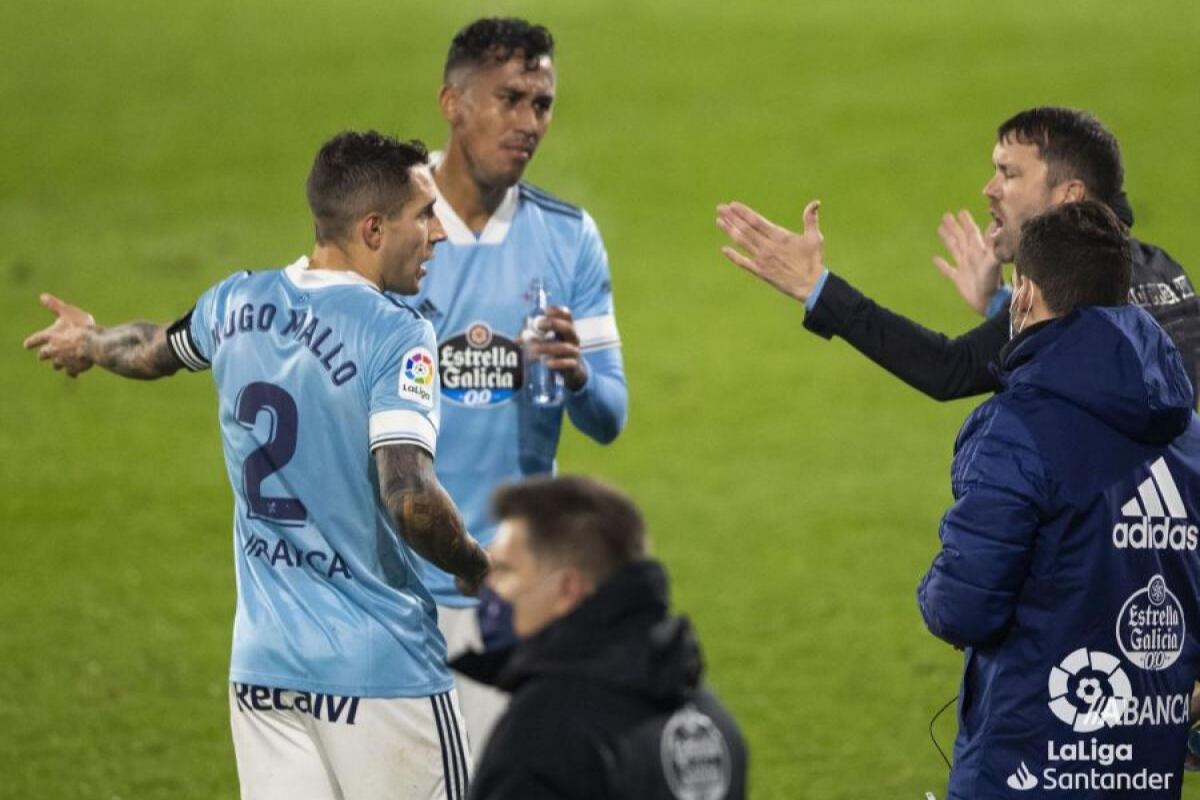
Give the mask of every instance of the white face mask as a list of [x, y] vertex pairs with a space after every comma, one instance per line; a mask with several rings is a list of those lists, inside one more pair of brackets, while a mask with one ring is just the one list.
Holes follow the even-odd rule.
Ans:
[[1010, 340], [1023, 331], [1025, 327], [1032, 310], [1033, 303], [1031, 296], [1029, 304], [1023, 313], [1022, 321], [1018, 327], [1013, 323], [1017, 313], [1016, 308], [1018, 297], [1028, 284], [1027, 280], [1022, 280], [1018, 287], [1016, 283], [1016, 279], [1014, 279], [1014, 289], [1009, 309], [1010, 315], [1009, 330]]

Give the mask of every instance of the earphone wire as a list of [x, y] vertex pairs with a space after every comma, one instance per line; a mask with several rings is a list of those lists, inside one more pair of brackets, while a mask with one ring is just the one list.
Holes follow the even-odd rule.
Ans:
[[943, 749], [938, 742], [934, 734], [934, 725], [938, 719], [958, 698], [957, 694], [952, 697], [943, 705], [939, 708], [930, 721], [928, 730], [931, 741], [944, 762], [945, 762], [948, 769], [952, 768], [951, 762]]

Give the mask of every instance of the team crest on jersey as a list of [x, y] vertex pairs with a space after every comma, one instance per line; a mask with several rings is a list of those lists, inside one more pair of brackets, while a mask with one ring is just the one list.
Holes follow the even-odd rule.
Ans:
[[521, 347], [517, 342], [497, 332], [484, 322], [474, 322], [464, 331], [440, 343], [439, 364], [443, 397], [450, 401], [469, 406], [492, 406], [510, 401], [521, 387], [522, 377]]
[[434, 402], [433, 387], [435, 367], [432, 355], [426, 348], [418, 347], [405, 352], [401, 360], [401, 373], [399, 383], [399, 394], [403, 398], [414, 402], [431, 409]]

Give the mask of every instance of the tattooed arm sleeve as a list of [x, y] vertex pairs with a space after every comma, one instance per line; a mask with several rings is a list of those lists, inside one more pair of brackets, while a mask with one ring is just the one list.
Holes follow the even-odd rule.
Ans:
[[124, 377], [139, 379], [153, 379], [172, 375], [184, 366], [168, 343], [167, 326], [148, 322], [131, 322], [107, 328], [96, 328], [88, 339], [87, 354], [93, 363]]
[[382, 501], [392, 517], [405, 541], [421, 556], [443, 570], [457, 577], [471, 589], [476, 588], [488, 570], [488, 556], [467, 532], [459, 511], [436, 478], [432, 455], [422, 447], [412, 444], [398, 444], [376, 448], [375, 455]]

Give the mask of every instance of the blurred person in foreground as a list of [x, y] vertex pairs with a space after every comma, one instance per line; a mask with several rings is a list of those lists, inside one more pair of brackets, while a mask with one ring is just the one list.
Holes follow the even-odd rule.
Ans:
[[[469, 532], [486, 546], [496, 531], [488, 513], [488, 498], [497, 485], [526, 476], [553, 473], [564, 414], [579, 431], [600, 444], [612, 443], [625, 425], [628, 399], [607, 256], [597, 225], [587, 212], [521, 180], [550, 127], [557, 90], [554, 40], [547, 29], [519, 18], [487, 18], [474, 21], [455, 34], [446, 58], [439, 102], [450, 133], [443, 152], [432, 155], [436, 213], [449, 238], [435, 250], [429, 274], [411, 303], [434, 327], [439, 355], [443, 424], [436, 469], [440, 480], [462, 510]], [[425, 565], [422, 576], [439, 606], [438, 619], [451, 655], [483, 646], [475, 599], [458, 592], [452, 576], [435, 565]], [[479, 750], [504, 705], [504, 694], [455, 676], [472, 745]], [[541, 358], [562, 384], [562, 399], [538, 406], [524, 384], [529, 360]], [[550, 307], [534, 314], [538, 285], [548, 291]], [[528, 338], [531, 317], [541, 335]], [[495, 611], [484, 596], [483, 614]]]
[[966, 651], [949, 798], [1062, 797], [1179, 798], [1193, 680], [1200, 672], [1200, 553], [1200, 422], [1193, 416], [1194, 396], [1181, 357], [1159, 325], [1142, 309], [1128, 305], [1131, 247], [1123, 226], [1105, 205], [1084, 201], [1059, 206], [1024, 222], [1017, 251], [1011, 312], [1013, 339], [1001, 350], [998, 393], [970, 414], [957, 439], [952, 470], [953, 504], [941, 522], [941, 550], [918, 588], [919, 609], [932, 634]]
[[470, 758], [433, 599], [418, 578], [419, 555], [457, 577], [471, 592], [489, 568], [486, 554], [468, 534], [457, 509], [433, 473], [439, 423], [436, 344], [430, 324], [394, 296], [414, 294], [435, 245], [446, 237], [433, 211], [434, 189], [423, 144], [350, 131], [322, 145], [306, 183], [317, 239], [313, 252], [282, 269], [235, 273], [205, 292], [190, 311], [172, 325], [136, 322], [102, 328], [88, 313], [47, 294], [41, 300], [58, 317], [53, 325], [29, 337], [24, 345], [72, 377], [96, 365], [128, 378], [152, 379], [211, 368], [216, 385], [227, 472], [234, 492], [234, 554], [238, 588], [230, 674], [230, 715], [242, 797], [248, 800], [374, 800], [462, 798], [466, 791]]
[[643, 518], [627, 496], [597, 481], [575, 477], [537, 479], [500, 488], [492, 501], [499, 530], [492, 547], [491, 589], [512, 605], [517, 644], [506, 649], [462, 656], [451, 666], [512, 693], [511, 704], [499, 721], [477, 767], [470, 794], [472, 800], [529, 800], [533, 798], [629, 798], [730, 800], [746, 797], [746, 745], [734, 720], [714, 696], [701, 685], [702, 657], [689, 621], [669, 614], [667, 576], [659, 563], [647, 557]]
[[[1109, 206], [1127, 228], [1133, 226], [1133, 212], [1123, 191], [1124, 171], [1118, 141], [1094, 116], [1080, 110], [1057, 107], [1036, 107], [1018, 113], [999, 126], [992, 152], [994, 173], [983, 189], [993, 221], [983, 233], [966, 210], [943, 218], [939, 233], [955, 263], [937, 257], [934, 262], [954, 283], [965, 300], [988, 320], [953, 340], [875, 303], [826, 267], [800, 257], [804, 247], [798, 235], [776, 225], [739, 202], [718, 209], [718, 224], [746, 255], [726, 247], [726, 256], [740, 265], [747, 255], [759, 265], [771, 267], [780, 277], [777, 287], [805, 305], [804, 327], [827, 339], [836, 335], [900, 379], [937, 400], [948, 400], [996, 391], [1001, 385], [992, 368], [1008, 339], [1010, 290], [1002, 285], [1001, 265], [1013, 261], [1023, 221], [1060, 204], [1089, 198]], [[1195, 386], [1200, 378], [1200, 301], [1183, 269], [1160, 247], [1131, 239], [1132, 273], [1129, 302], [1143, 306], [1160, 323], [1180, 352], [1189, 378]]]

